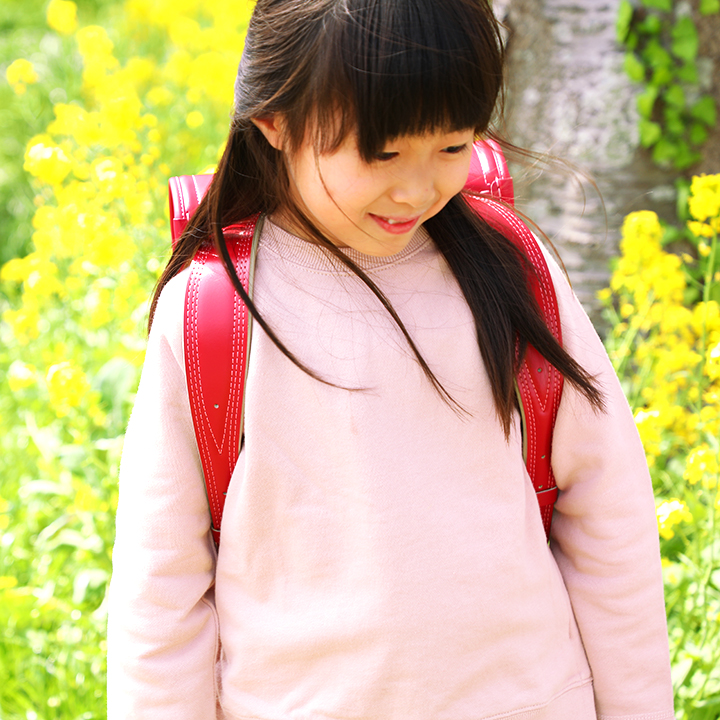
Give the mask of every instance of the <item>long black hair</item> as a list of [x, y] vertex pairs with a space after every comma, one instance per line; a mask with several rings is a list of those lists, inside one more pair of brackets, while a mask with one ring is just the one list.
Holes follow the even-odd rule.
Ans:
[[[188, 264], [203, 243], [213, 239], [238, 293], [272, 341], [293, 362], [318, 380], [325, 381], [293, 355], [259, 314], [239, 282], [229, 256], [222, 228], [258, 213], [284, 212], [310, 238], [357, 274], [392, 316], [431, 383], [451, 405], [455, 403], [433, 374], [391, 304], [370, 277], [333, 244], [292, 200], [285, 154], [271, 147], [252, 119], [283, 116], [283, 146], [290, 155], [309, 141], [318, 155], [333, 152], [353, 132], [361, 158], [369, 163], [391, 139], [428, 132], [474, 129], [477, 136], [495, 136], [490, 125], [501, 112], [503, 101], [504, 46], [489, 0], [258, 0], [250, 23], [236, 87], [235, 108], [227, 145], [209, 190], [190, 221], [158, 283], [151, 308], [150, 324], [162, 287]], [[529, 342], [599, 409], [603, 398], [594, 381], [557, 342], [545, 324], [528, 283], [529, 262], [512, 243], [474, 214], [460, 193], [424, 225], [458, 281], [474, 317], [480, 350], [491, 380], [496, 413], [508, 436], [515, 406], [514, 381], [523, 350]]]

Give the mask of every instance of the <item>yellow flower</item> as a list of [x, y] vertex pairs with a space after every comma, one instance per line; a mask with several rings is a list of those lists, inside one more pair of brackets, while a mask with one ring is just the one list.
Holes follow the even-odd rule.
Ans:
[[631, 213], [625, 218], [622, 229], [625, 244], [631, 247], [640, 242], [646, 241], [653, 245], [659, 244], [662, 237], [662, 229], [657, 214], [651, 211], [639, 211]]
[[68, 35], [72, 34], [77, 28], [77, 7], [75, 3], [69, 0], [51, 0], [48, 6], [46, 16], [48, 25], [61, 34]]
[[32, 62], [25, 59], [17, 59], [10, 64], [6, 71], [6, 78], [16, 94], [21, 95], [25, 93], [26, 89], [26, 85], [36, 83], [39, 79]]
[[83, 370], [73, 362], [67, 361], [50, 366], [46, 378], [50, 399], [50, 403], [59, 418], [69, 414], [70, 409], [78, 407], [90, 391], [90, 385]]
[[186, 120], [187, 125], [192, 129], [196, 129], [202, 125], [204, 121], [204, 118], [201, 112], [197, 111], [192, 111], [187, 115]]
[[36, 382], [35, 367], [27, 365], [21, 361], [15, 360], [9, 367], [7, 376], [8, 384], [12, 392], [14, 393], [31, 386]]
[[693, 449], [686, 461], [686, 467], [683, 476], [692, 486], [702, 481], [703, 486], [710, 488], [714, 487], [717, 482], [717, 476], [720, 471], [720, 466], [718, 462], [718, 452], [712, 450], [707, 443], [704, 443]]
[[685, 503], [678, 499], [670, 499], [672, 500], [662, 502], [657, 506], [656, 511], [659, 533], [665, 539], [671, 539], [674, 535], [673, 527], [681, 522], [691, 522], [693, 518]]
[[197, 47], [197, 43], [200, 38], [201, 28], [197, 21], [185, 16], [179, 16], [173, 13], [169, 28], [169, 35], [171, 40], [175, 46], [192, 48]]
[[111, 56], [114, 48], [114, 44], [103, 27], [90, 25], [83, 28], [77, 33], [77, 40], [80, 53], [84, 59], [104, 57]]
[[151, 89], [147, 94], [146, 99], [152, 105], [164, 107], [170, 105], [173, 101], [174, 97], [172, 92], [166, 86], [158, 86]]
[[108, 86], [107, 77], [107, 71], [116, 68], [119, 64], [113, 53], [114, 46], [105, 29], [99, 26], [86, 26], [78, 31], [77, 36], [78, 48], [83, 60], [83, 80], [86, 88], [93, 90], [104, 89], [107, 94], [117, 90], [117, 87]]
[[82, 146], [92, 146], [100, 143], [101, 137], [99, 123], [99, 112], [89, 112], [78, 105], [58, 103], [54, 107], [56, 119], [48, 126], [48, 132], [54, 135], [62, 135], [74, 138]]
[[709, 350], [708, 357], [705, 368], [707, 376], [712, 380], [720, 380], [720, 342]]
[[620, 308], [620, 315], [624, 318], [628, 318], [635, 313], [635, 307], [630, 303], [623, 303]]
[[[62, 292], [63, 287], [58, 278], [58, 268], [52, 261], [36, 252], [34, 252], [22, 258], [14, 258], [3, 266], [0, 277], [5, 280], [24, 283], [26, 293], [30, 292], [36, 297], [46, 297], [53, 294]], [[23, 310], [29, 310], [28, 304], [26, 301]]]
[[693, 177], [691, 184], [691, 195], [688, 201], [689, 210], [694, 219], [702, 221], [717, 217], [720, 213], [720, 174], [714, 175], [703, 175]]
[[612, 291], [608, 288], [603, 288], [596, 293], [596, 297], [603, 303], [607, 303], [611, 300], [612, 296]]
[[237, 72], [237, 63], [234, 57], [213, 51], [203, 54], [192, 60], [188, 81], [191, 90], [198, 89], [213, 100], [222, 103], [232, 103], [233, 80]]
[[59, 185], [65, 179], [72, 169], [72, 163], [61, 147], [55, 145], [49, 137], [41, 136], [32, 139], [29, 143], [25, 155], [24, 169], [40, 180], [50, 185]]
[[2, 576], [0, 579], [0, 590], [3, 590], [16, 587], [18, 584], [18, 579], [12, 576]]
[[[713, 229], [710, 225], [703, 223], [695, 221], [689, 221], [687, 224], [688, 229], [697, 237], [703, 237], [712, 238], [714, 233]], [[689, 262], [686, 259], [685, 262]]]

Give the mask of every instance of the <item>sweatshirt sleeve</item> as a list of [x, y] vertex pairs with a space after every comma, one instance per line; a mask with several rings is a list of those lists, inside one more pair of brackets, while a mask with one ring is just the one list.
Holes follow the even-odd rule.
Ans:
[[596, 379], [605, 395], [606, 411], [596, 411], [566, 380], [553, 438], [552, 465], [560, 492], [553, 519], [551, 547], [565, 582], [593, 675], [596, 709], [600, 720], [674, 720], [673, 699], [658, 535], [652, 486], [643, 450], [631, 411], [609, 359], [590, 321], [555, 262], [549, 260], [560, 306], [564, 348]]
[[210, 519], [185, 382], [182, 337], [185, 273], [171, 280], [162, 292], [150, 338], [138, 394], [126, 435], [120, 471], [120, 492], [109, 601], [108, 642], [108, 720], [209, 720], [216, 717], [215, 667], [218, 650], [218, 627], [212, 592], [215, 567], [215, 550], [209, 533]]

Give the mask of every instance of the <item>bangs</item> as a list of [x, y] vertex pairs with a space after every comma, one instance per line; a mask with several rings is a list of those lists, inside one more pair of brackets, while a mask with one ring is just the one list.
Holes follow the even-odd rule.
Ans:
[[503, 50], [497, 23], [489, 6], [481, 0], [350, 0], [324, 20], [323, 39], [319, 42], [308, 93], [315, 145], [321, 153], [336, 149], [350, 132], [356, 132], [360, 156], [367, 161], [380, 152], [388, 141], [401, 136], [474, 128], [477, 134], [483, 133], [489, 125], [502, 88]]

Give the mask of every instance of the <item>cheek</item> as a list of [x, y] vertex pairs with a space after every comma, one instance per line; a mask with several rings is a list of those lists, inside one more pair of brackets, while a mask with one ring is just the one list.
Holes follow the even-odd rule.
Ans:
[[323, 179], [325, 183], [325, 187], [333, 199], [327, 198], [328, 202], [334, 201], [347, 212], [359, 212], [370, 205], [381, 193], [380, 183], [373, 177], [353, 167], [346, 168], [345, 167], [332, 168], [332, 172], [323, 172]]
[[468, 159], [467, 163], [463, 163], [452, 175], [448, 182], [447, 193], [449, 196], [453, 196], [462, 191], [466, 184], [470, 168], [470, 160]]

